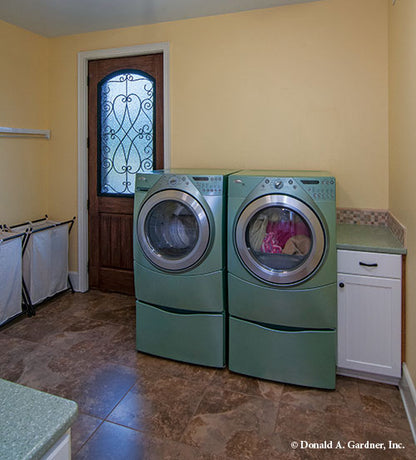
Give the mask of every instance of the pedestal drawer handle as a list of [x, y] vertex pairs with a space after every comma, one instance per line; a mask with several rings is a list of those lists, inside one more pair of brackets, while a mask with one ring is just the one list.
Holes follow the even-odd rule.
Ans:
[[376, 263], [368, 264], [363, 262], [359, 262], [360, 267], [361, 266], [370, 267], [376, 267], [379, 265]]

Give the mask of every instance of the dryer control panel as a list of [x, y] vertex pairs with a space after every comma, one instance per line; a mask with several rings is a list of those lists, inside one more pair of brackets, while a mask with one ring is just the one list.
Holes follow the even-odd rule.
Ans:
[[335, 201], [336, 197], [336, 189], [335, 178], [331, 177], [325, 177], [321, 178], [307, 178], [299, 179], [307, 193], [316, 201]]
[[296, 194], [296, 190], [300, 187], [316, 201], [334, 201], [336, 198], [336, 185], [335, 178], [331, 177], [307, 177], [303, 178], [295, 177], [297, 178], [289, 177], [266, 177], [260, 185], [260, 188], [268, 192], [281, 193]]

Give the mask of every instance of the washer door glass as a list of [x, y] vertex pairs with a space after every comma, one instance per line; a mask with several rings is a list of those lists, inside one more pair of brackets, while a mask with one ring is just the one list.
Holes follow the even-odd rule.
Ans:
[[320, 221], [314, 212], [304, 203], [294, 198], [282, 195], [268, 195], [251, 202], [241, 213], [236, 226], [236, 244], [239, 255], [245, 265], [256, 277], [273, 284], [290, 284], [299, 282], [310, 276], [317, 268], [323, 256], [325, 248], [325, 241], [324, 232]]
[[210, 238], [209, 220], [205, 211], [199, 202], [189, 194], [176, 190], [165, 190], [150, 197], [141, 208], [138, 218], [138, 239], [143, 251], [149, 260], [159, 268], [175, 271], [188, 269], [198, 263], [204, 255], [208, 246]]

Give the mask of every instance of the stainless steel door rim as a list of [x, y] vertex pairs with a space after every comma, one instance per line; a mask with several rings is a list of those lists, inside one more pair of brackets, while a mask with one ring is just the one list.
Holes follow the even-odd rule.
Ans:
[[[198, 263], [204, 256], [209, 245], [211, 233], [209, 220], [208, 216], [203, 207], [196, 198], [183, 191], [177, 190], [163, 190], [150, 196], [143, 204], [139, 211], [137, 219], [137, 235], [138, 241], [146, 257], [158, 268], [169, 271], [183, 271], [192, 267]], [[182, 257], [178, 258], [170, 258], [165, 256], [152, 245], [146, 226], [147, 219], [152, 210], [165, 201], [175, 201], [186, 207], [192, 214], [196, 220], [198, 227], [198, 237], [191, 251]]]
[[[245, 207], [238, 217], [235, 227], [235, 234], [234, 232], [236, 250], [246, 268], [254, 275], [258, 278], [268, 283], [279, 285], [294, 284], [309, 278], [319, 265], [325, 253], [325, 234], [321, 223], [315, 212], [311, 208], [301, 201], [295, 198], [286, 195], [272, 194], [263, 196], [254, 200]], [[311, 234], [311, 248], [308, 255], [302, 264], [292, 270], [280, 270], [272, 269], [262, 264], [255, 258], [246, 241], [246, 234], [248, 226], [252, 218], [260, 211], [272, 207], [281, 207], [293, 211], [301, 216], [309, 227]]]

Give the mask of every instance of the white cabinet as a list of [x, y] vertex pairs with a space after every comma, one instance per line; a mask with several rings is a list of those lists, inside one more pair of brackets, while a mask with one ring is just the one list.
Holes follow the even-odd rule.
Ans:
[[41, 459], [42, 460], [71, 460], [71, 429], [68, 429], [66, 433], [61, 437]]
[[402, 281], [401, 256], [397, 255], [365, 252], [338, 250], [338, 374], [369, 378], [382, 381], [393, 382], [401, 376], [401, 296]]

